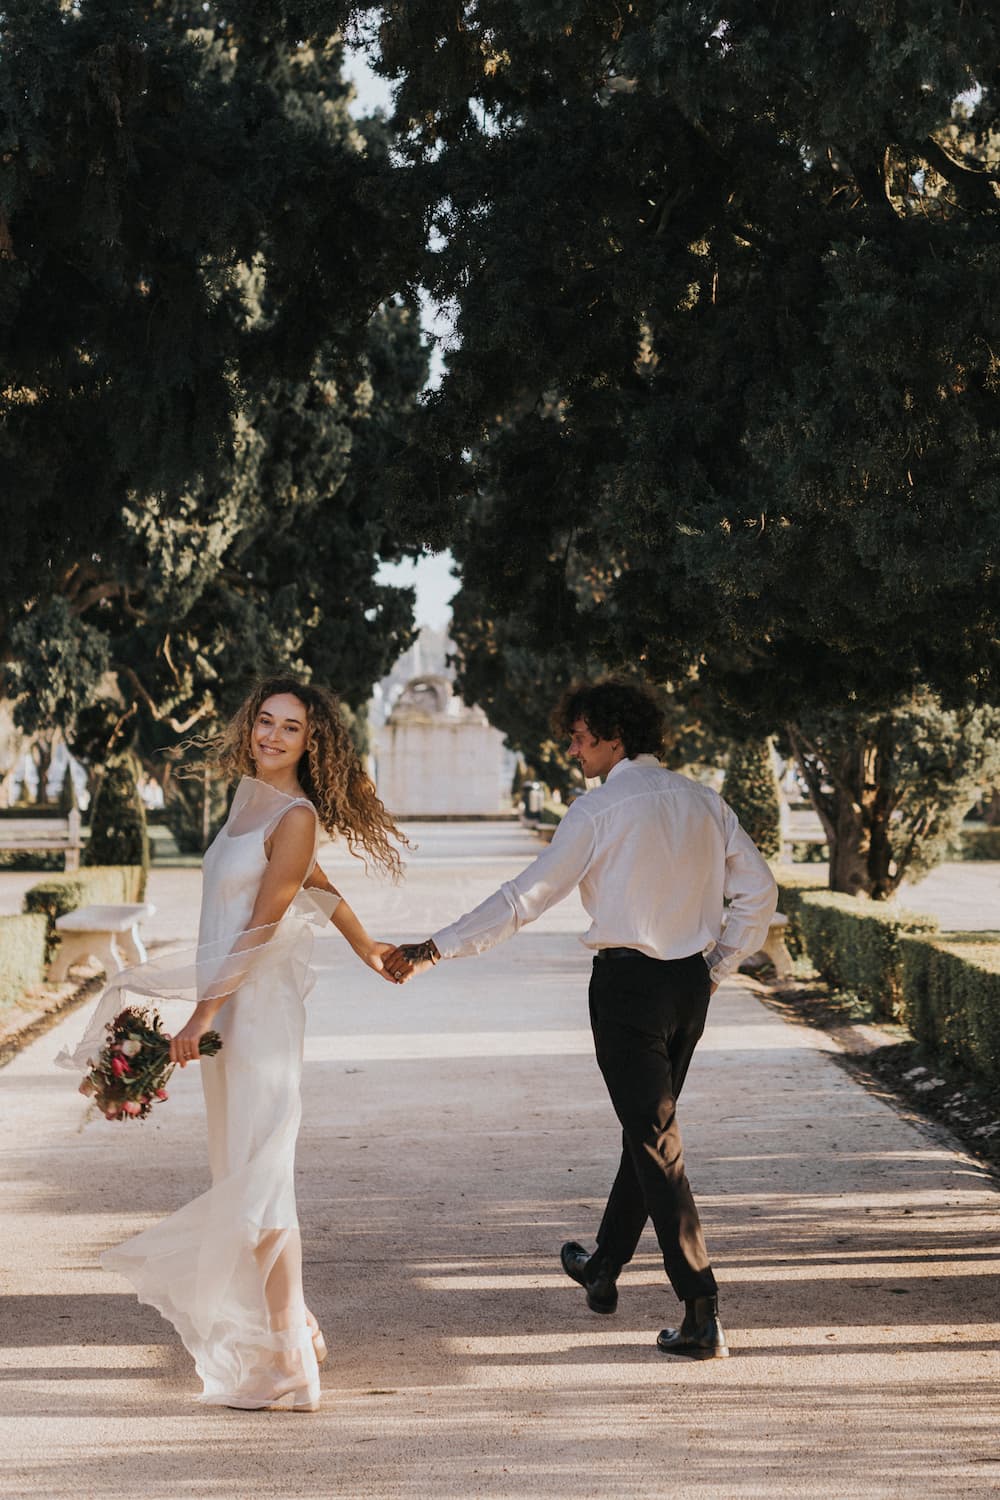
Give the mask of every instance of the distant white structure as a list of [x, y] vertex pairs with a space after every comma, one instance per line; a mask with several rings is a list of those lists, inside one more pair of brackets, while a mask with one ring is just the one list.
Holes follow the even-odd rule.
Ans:
[[372, 724], [377, 792], [389, 811], [396, 816], [490, 816], [510, 811], [511, 755], [505, 750], [501, 733], [490, 725], [481, 709], [468, 707], [453, 692], [451, 682], [443, 672], [413, 676], [394, 691], [385, 722]]

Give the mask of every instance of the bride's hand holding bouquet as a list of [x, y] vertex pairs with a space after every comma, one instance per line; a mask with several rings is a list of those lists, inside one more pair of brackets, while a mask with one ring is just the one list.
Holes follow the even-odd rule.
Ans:
[[[106, 1027], [108, 1037], [79, 1088], [109, 1120], [145, 1119], [155, 1103], [167, 1099], [166, 1086], [177, 1060], [174, 1054], [175, 1041], [164, 1032], [159, 1015], [138, 1007], [128, 1007], [120, 1012]], [[218, 1035], [206, 1025], [201, 1027], [195, 1044], [185, 1043], [185, 1055], [190, 1044], [195, 1048], [189, 1057], [215, 1055], [223, 1045]]]
[[211, 1028], [221, 1001], [200, 1001], [195, 1007], [189, 1020], [170, 1040], [169, 1060], [183, 1069], [188, 1062], [198, 1061], [200, 1056], [214, 1055], [203, 1046], [205, 1038], [218, 1036]]

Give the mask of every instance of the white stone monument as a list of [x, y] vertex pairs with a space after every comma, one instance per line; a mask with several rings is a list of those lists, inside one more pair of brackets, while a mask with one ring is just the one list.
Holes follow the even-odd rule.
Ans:
[[446, 675], [434, 674], [411, 678], [403, 687], [385, 723], [375, 728], [375, 776], [378, 793], [389, 812], [398, 817], [429, 817], [496, 816], [510, 811], [507, 761], [501, 733], [490, 725], [481, 709], [468, 707], [454, 694]]

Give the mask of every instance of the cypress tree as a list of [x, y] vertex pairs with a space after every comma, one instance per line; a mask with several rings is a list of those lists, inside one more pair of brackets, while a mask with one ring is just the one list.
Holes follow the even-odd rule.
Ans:
[[143, 888], [149, 864], [149, 849], [145, 815], [137, 785], [137, 764], [134, 755], [125, 754], [111, 759], [107, 764], [94, 802], [89, 836], [83, 859], [84, 865], [141, 865], [144, 871]]
[[0, 532], [0, 659], [22, 728], [59, 724], [80, 753], [97, 766], [113, 747], [123, 717], [143, 750], [170, 748], [193, 731], [212, 732], [255, 675], [291, 665], [315, 673], [358, 707], [411, 638], [413, 594], [376, 583], [379, 563], [402, 555], [386, 511], [385, 469], [427, 373], [411, 276], [422, 219], [406, 213], [384, 126], [352, 119], [342, 65], [341, 8], [234, 0], [230, 6], [163, 0], [138, 8], [121, 0], [14, 0], [4, 7], [0, 105], [9, 136], [0, 166], [0, 331], [3, 347], [0, 393]]
[[75, 810], [79, 810], [79, 800], [77, 795], [75, 783], [73, 779], [71, 765], [67, 764], [62, 783], [58, 805], [59, 816], [67, 817]]
[[730, 753], [722, 794], [737, 815], [742, 826], [765, 858], [772, 861], [781, 855], [781, 795], [775, 770], [771, 745], [769, 740], [754, 740], [734, 746]]

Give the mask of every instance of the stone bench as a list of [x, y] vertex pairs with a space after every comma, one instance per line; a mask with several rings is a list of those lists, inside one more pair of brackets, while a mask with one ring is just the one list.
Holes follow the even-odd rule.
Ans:
[[56, 829], [49, 827], [35, 831], [19, 831], [11, 834], [3, 832], [0, 824], [0, 851], [17, 853], [26, 852], [61, 852], [64, 856], [64, 870], [74, 872], [80, 868], [80, 854], [82, 843], [80, 814], [74, 808], [63, 827]]
[[114, 905], [93, 905], [81, 907], [58, 918], [55, 927], [60, 936], [60, 946], [50, 967], [48, 976], [50, 981], [59, 982], [66, 978], [70, 967], [91, 957], [98, 959], [108, 975], [118, 974], [128, 965], [146, 962], [147, 954], [139, 934], [139, 922], [155, 913], [156, 907], [149, 903]]
[[782, 980], [791, 978], [793, 974], [792, 960], [784, 939], [784, 931], [788, 925], [788, 917], [777, 912], [772, 919], [766, 939], [760, 950], [773, 965], [777, 978]]

